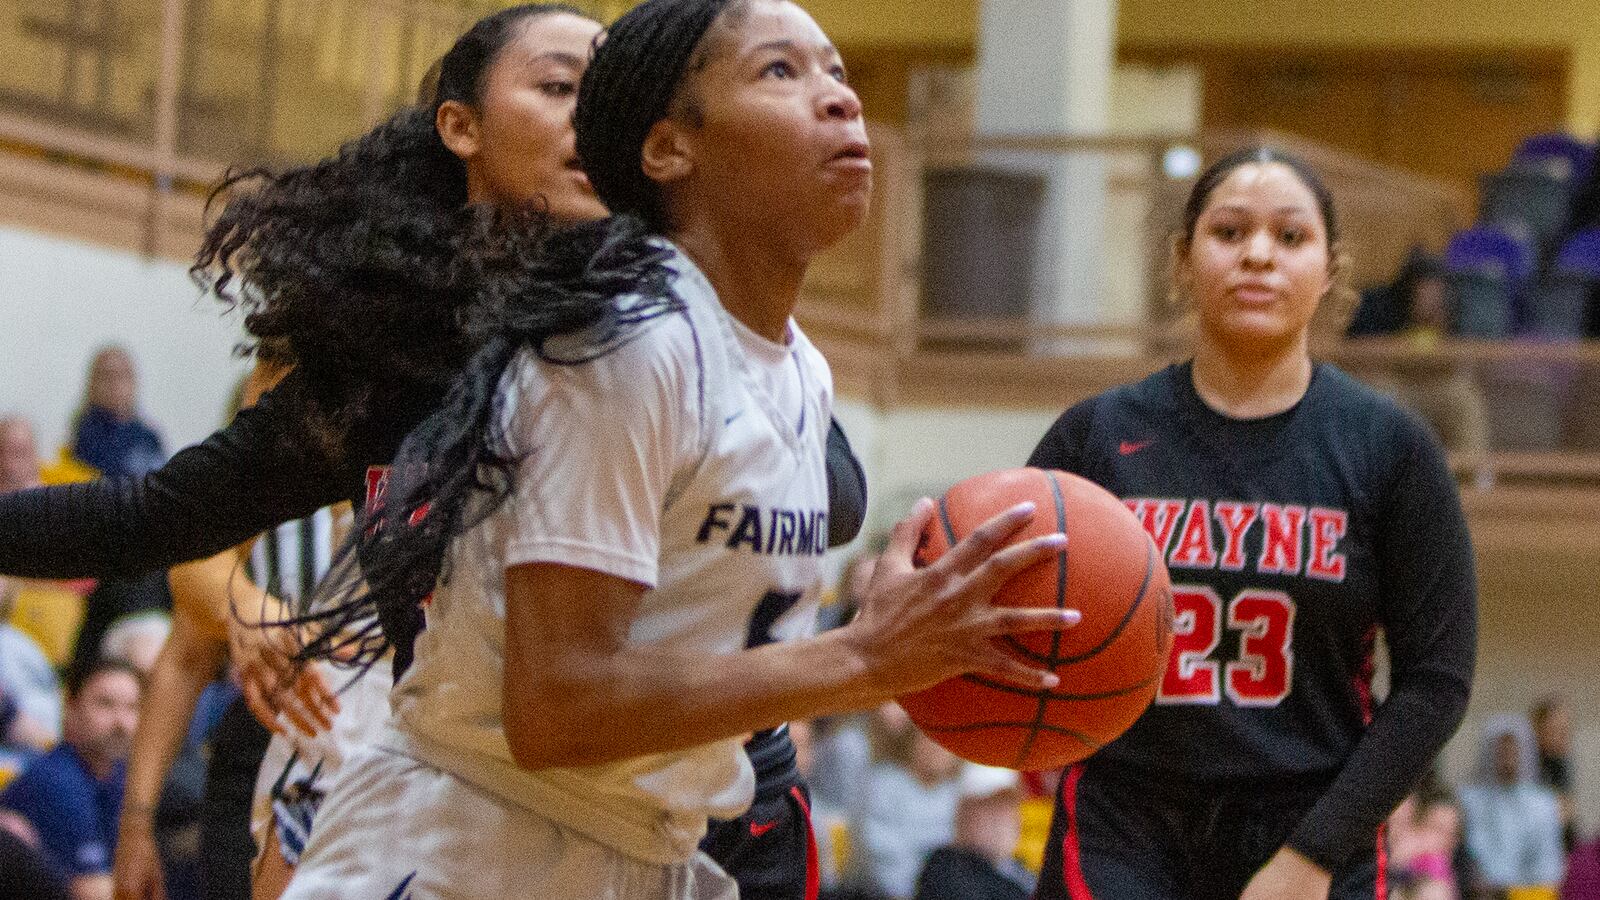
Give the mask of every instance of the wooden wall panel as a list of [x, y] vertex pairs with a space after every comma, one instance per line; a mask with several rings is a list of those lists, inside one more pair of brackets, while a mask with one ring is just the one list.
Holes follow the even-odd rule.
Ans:
[[1207, 129], [1277, 129], [1359, 154], [1373, 161], [1444, 179], [1474, 193], [1478, 175], [1501, 168], [1522, 137], [1562, 127], [1570, 62], [1566, 50], [1444, 50], [1401, 47], [1366, 47], [1344, 50], [1222, 46], [1136, 46], [1124, 46], [1119, 53], [1127, 61], [1158, 64], [1183, 63], [1198, 66], [1204, 74], [1202, 125]]

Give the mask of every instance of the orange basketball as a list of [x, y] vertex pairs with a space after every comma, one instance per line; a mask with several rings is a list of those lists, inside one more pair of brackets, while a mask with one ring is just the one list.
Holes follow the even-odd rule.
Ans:
[[1173, 609], [1168, 575], [1163, 560], [1139, 522], [1117, 497], [1085, 479], [1063, 472], [1028, 468], [998, 471], [969, 478], [947, 491], [918, 548], [918, 564], [930, 564], [988, 519], [1024, 500], [1038, 506], [1033, 521], [1015, 536], [1014, 542], [1059, 531], [1069, 535], [1065, 551], [1014, 576], [993, 598], [996, 605], [1077, 608], [1083, 613], [1081, 624], [1061, 632], [1040, 632], [999, 639], [1011, 654], [1060, 675], [1060, 685], [1050, 690], [1022, 687], [969, 673], [899, 699], [913, 721], [932, 739], [966, 760], [1027, 771], [1052, 769], [1081, 760], [1126, 730], [1145, 710], [1155, 695], [1171, 647]]

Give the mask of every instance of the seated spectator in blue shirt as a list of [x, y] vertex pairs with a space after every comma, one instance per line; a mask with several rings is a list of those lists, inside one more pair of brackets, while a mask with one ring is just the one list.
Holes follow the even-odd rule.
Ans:
[[142, 475], [160, 466], [166, 457], [160, 435], [141, 418], [138, 408], [137, 376], [131, 355], [123, 348], [109, 345], [97, 352], [92, 363], [83, 406], [73, 427], [73, 453], [76, 458], [109, 477]]
[[9, 622], [14, 599], [20, 590], [20, 584], [0, 576], [0, 758], [25, 760], [50, 749], [59, 741], [62, 713], [59, 681], [53, 668], [41, 648], [28, 636]]
[[960, 798], [956, 807], [954, 842], [933, 851], [919, 876], [915, 900], [1026, 900], [1033, 893], [1035, 878], [1013, 855], [1021, 836], [1021, 803], [1023, 795], [1017, 771], [970, 764], [965, 766], [958, 781]]
[[1558, 798], [1550, 789], [1538, 783], [1535, 743], [1531, 725], [1524, 716], [1495, 715], [1485, 726], [1478, 780], [1461, 788], [1460, 798], [1466, 824], [1466, 842], [1482, 875], [1483, 887], [1495, 890], [1532, 886], [1556, 887], [1562, 880], [1565, 862], [1561, 838], [1561, 824]]
[[137, 722], [142, 683], [137, 669], [120, 660], [100, 660], [69, 676], [63, 744], [34, 762], [0, 794], [0, 807], [15, 811], [29, 821], [39, 836], [40, 849], [51, 865], [69, 879], [74, 900], [101, 900], [112, 897], [111, 867], [123, 789], [124, 768]]

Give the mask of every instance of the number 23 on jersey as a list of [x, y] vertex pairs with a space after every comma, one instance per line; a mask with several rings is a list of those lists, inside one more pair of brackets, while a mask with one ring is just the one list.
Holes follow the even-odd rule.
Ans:
[[[1295, 608], [1292, 598], [1282, 591], [1246, 587], [1225, 603], [1215, 590], [1205, 585], [1173, 585], [1174, 642], [1155, 702], [1162, 705], [1212, 705], [1220, 703], [1223, 691], [1234, 705], [1250, 707], [1275, 707], [1287, 697], [1292, 686], [1293, 660], [1292, 642]], [[1213, 657], [1222, 641], [1223, 627], [1240, 634], [1239, 660], [1222, 663]]]

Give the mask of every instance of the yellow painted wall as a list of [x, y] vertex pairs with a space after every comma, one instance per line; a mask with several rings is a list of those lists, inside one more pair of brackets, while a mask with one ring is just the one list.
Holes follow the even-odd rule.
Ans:
[[[1577, 133], [1593, 136], [1600, 132], [1600, 2], [1589, 0], [1535, 0], [1529, 3], [1509, 3], [1504, 0], [1182, 0], [1119, 0], [1119, 40], [1130, 44], [1269, 44], [1295, 46], [1421, 45], [1442, 47], [1485, 46], [1565, 48], [1571, 52], [1572, 78], [1568, 96], [1568, 125]], [[801, 0], [842, 47], [922, 46], [970, 51], [977, 42], [979, 0]]]
[[1536, 47], [1569, 49], [1573, 76], [1568, 91], [1568, 126], [1576, 133], [1593, 137], [1600, 129], [1600, 4], [1589, 0], [1537, 0], [1531, 3], [1507, 3], [1502, 0], [1314, 0], [1189, 0], [1180, 4], [1164, 0], [1120, 0], [1119, 39], [1128, 44], [1266, 44], [1301, 47], [1389, 44], [1446, 47]]

